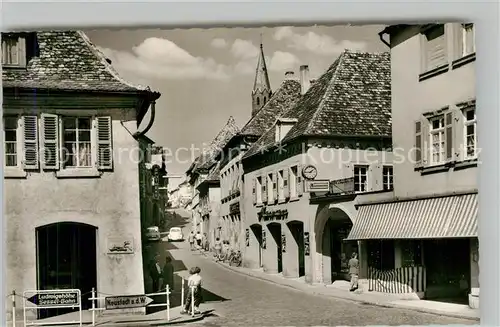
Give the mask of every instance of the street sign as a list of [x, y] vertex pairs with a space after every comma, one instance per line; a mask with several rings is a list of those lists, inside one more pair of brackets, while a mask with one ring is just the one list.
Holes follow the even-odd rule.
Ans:
[[79, 305], [79, 295], [77, 291], [68, 291], [64, 292], [43, 292], [37, 293], [27, 299], [30, 302], [38, 306], [42, 306], [47, 307], [52, 306], [56, 307], [63, 306]]
[[105, 298], [105, 306], [106, 310], [119, 309], [133, 308], [144, 307], [154, 301], [145, 295], [124, 295], [122, 296], [111, 296]]

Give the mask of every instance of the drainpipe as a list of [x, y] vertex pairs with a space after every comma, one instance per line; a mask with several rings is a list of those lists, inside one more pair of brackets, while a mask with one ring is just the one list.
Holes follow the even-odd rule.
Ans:
[[385, 40], [383, 36], [384, 36], [385, 33], [386, 35], [386, 31], [384, 30], [378, 33], [378, 34], [381, 41], [390, 48], [390, 43], [389, 43]]
[[154, 122], [155, 118], [155, 107], [156, 101], [153, 100], [151, 103], [150, 107], [151, 109], [151, 115], [150, 120], [148, 124], [144, 130], [140, 132], [139, 131], [134, 133], [134, 138], [137, 138], [141, 136], [146, 134], [151, 128]]

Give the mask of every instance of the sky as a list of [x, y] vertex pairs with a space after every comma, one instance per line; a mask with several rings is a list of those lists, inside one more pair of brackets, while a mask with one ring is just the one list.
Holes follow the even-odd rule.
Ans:
[[[254, 28], [177, 29], [173, 30], [150, 29], [120, 30], [95, 30], [85, 31], [92, 42], [112, 61], [112, 65], [123, 78], [135, 84], [146, 85], [162, 94], [156, 105], [156, 115], [154, 125], [147, 135], [159, 145], [167, 148], [167, 165], [168, 175], [183, 175], [192, 161], [212, 140], [232, 115], [240, 128], [251, 118], [251, 95], [257, 62], [259, 43], [263, 44], [272, 90], [276, 90], [283, 80], [286, 71], [293, 71], [298, 79], [300, 65], [309, 65], [311, 78], [318, 78], [346, 48], [354, 51], [383, 52], [388, 50], [378, 36], [384, 25], [365, 25], [361, 26], [329, 26]], [[140, 127], [146, 125], [149, 120], [148, 114]], [[179, 181], [170, 180], [171, 186], [175, 186]]]

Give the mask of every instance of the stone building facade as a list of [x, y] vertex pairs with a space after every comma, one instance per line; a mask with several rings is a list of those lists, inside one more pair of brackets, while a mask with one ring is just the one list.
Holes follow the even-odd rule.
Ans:
[[[134, 86], [121, 79], [112, 68], [109, 61], [92, 44], [84, 33], [76, 31], [38, 31], [26, 33], [2, 33], [4, 147], [4, 171], [6, 234], [6, 283], [9, 294], [13, 289], [19, 294], [28, 289], [81, 289], [83, 308], [90, 306], [89, 293], [92, 288], [106, 294], [144, 294], [142, 262], [139, 175], [139, 149], [137, 128], [150, 107], [161, 95], [146, 88]], [[55, 315], [62, 312], [41, 310], [40, 317]], [[19, 307], [17, 314], [23, 315]], [[9, 307], [12, 301], [5, 301]], [[29, 312], [29, 319], [35, 313]]]

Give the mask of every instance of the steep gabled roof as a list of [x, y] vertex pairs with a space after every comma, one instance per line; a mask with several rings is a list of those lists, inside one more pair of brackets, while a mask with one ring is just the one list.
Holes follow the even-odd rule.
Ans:
[[301, 96], [300, 84], [297, 80], [291, 79], [285, 79], [278, 89], [264, 106], [248, 121], [239, 134], [247, 136], [261, 136], [274, 123], [275, 119], [285, 112], [288, 109], [294, 106]]
[[82, 91], [140, 93], [150, 90], [146, 87], [133, 85], [119, 77], [106, 58], [91, 42], [82, 31], [39, 31], [25, 34], [27, 38], [27, 49], [31, 49], [26, 69], [3, 69], [2, 76], [3, 88], [15, 87], [17, 88], [38, 89]]
[[211, 168], [216, 162], [216, 157], [224, 147], [229, 140], [237, 133], [238, 133], [239, 129], [236, 124], [234, 118], [231, 116], [223, 128], [219, 132], [213, 140], [200, 156], [196, 158], [193, 164], [190, 168], [192, 171], [201, 170], [207, 170]]
[[[390, 63], [389, 53], [380, 53], [380, 54], [345, 51], [328, 69], [310, 88], [292, 108], [282, 115], [282, 117], [298, 119], [296, 123], [283, 139], [283, 144], [301, 136], [370, 136], [391, 137], [391, 106]], [[275, 136], [274, 127], [266, 131], [257, 142], [255, 142], [245, 154], [243, 158], [247, 158], [275, 144]]]

